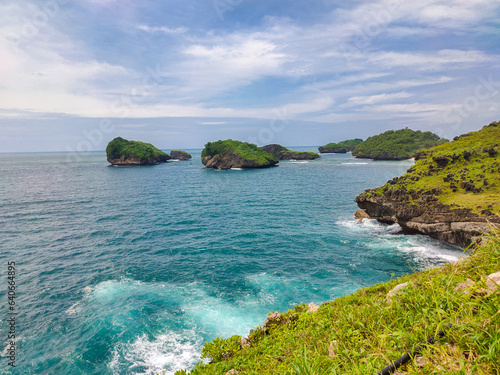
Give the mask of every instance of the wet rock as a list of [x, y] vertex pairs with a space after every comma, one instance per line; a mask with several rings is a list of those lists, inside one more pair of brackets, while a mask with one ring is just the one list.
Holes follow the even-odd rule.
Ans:
[[360, 222], [364, 220], [365, 219], [371, 219], [371, 217], [367, 214], [365, 210], [360, 209], [356, 211], [354, 215], [356, 220], [357, 220]]

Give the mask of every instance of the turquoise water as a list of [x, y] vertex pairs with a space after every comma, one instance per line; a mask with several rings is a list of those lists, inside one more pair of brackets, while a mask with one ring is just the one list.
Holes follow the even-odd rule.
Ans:
[[[246, 335], [251, 328], [263, 323], [268, 312], [287, 309], [300, 302], [323, 302], [398, 275], [456, 260], [462, 254], [461, 250], [421, 236], [397, 236], [398, 227], [368, 222], [359, 225], [353, 219], [355, 196], [367, 188], [378, 186], [409, 169], [411, 162], [378, 162], [354, 159], [351, 155], [325, 155], [319, 160], [304, 162], [285, 161], [271, 169], [218, 171], [203, 169], [198, 149], [189, 162], [175, 162], [149, 167], [116, 168], [108, 166], [104, 153], [89, 153], [69, 156], [65, 154], [0, 154], [0, 274], [7, 275], [7, 262], [15, 260], [17, 267], [17, 365], [15, 369], [8, 367], [6, 358], [1, 358], [0, 374], [150, 374], [164, 370], [167, 375], [181, 368], [192, 368], [199, 358], [203, 343], [218, 336]], [[3, 357], [7, 351], [7, 278], [3, 275], [0, 287], [0, 329]]]

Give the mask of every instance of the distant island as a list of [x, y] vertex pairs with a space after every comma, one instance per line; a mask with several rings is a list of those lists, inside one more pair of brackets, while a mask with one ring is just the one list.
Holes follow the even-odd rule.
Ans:
[[352, 153], [355, 157], [377, 160], [403, 160], [415, 157], [419, 149], [434, 147], [449, 141], [431, 132], [414, 131], [405, 127], [405, 129], [387, 131], [378, 135], [370, 137], [355, 147]]
[[363, 142], [363, 140], [359, 138], [355, 138], [357, 139], [352, 139], [343, 141], [336, 143], [330, 143], [324, 146], [318, 148], [319, 152], [322, 153], [346, 153], [354, 150], [356, 146], [357, 146]]
[[130, 141], [120, 137], [117, 137], [108, 143], [106, 150], [107, 158], [108, 162], [115, 166], [128, 166], [151, 165], [165, 162], [171, 158], [168, 154], [160, 150], [151, 144], [138, 141]]
[[172, 150], [170, 154], [171, 158], [174, 159], [184, 161], [190, 160], [192, 157], [188, 152], [179, 150]]
[[263, 150], [269, 153], [279, 160], [313, 160], [321, 157], [317, 153], [311, 152], [299, 152], [290, 150], [287, 148], [278, 144], [271, 144], [262, 147]]
[[476, 237], [488, 232], [491, 224], [500, 224], [500, 122], [494, 122], [480, 130], [457, 137], [452, 141], [418, 153], [416, 163], [403, 176], [395, 178], [379, 188], [367, 190], [354, 200], [371, 217], [385, 223], [398, 223], [405, 233], [412, 234], [416, 233], [425, 234], [443, 241], [464, 246], [469, 245]]
[[221, 140], [214, 142], [208, 142], [202, 152], [201, 156], [203, 165], [208, 168], [220, 169], [225, 170], [233, 168], [240, 168], [244, 169], [255, 168], [264, 168], [274, 166], [279, 162], [277, 158], [253, 144], [229, 139], [227, 140]]

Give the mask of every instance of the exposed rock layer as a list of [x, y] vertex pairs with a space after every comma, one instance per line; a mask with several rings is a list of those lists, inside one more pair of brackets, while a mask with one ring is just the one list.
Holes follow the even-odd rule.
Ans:
[[[452, 209], [448, 206], [437, 202], [433, 204], [420, 206], [409, 204], [409, 196], [403, 191], [392, 191], [387, 195], [379, 195], [373, 190], [368, 190], [366, 194], [358, 196], [355, 200], [360, 208], [364, 209], [370, 217], [384, 223], [398, 223], [405, 234], [424, 234], [441, 241], [466, 247], [477, 237], [489, 232], [489, 225], [500, 224], [500, 218], [496, 216], [484, 216], [474, 213], [469, 209]], [[432, 200], [433, 195], [426, 195], [427, 199]]]
[[148, 159], [142, 159], [135, 157], [127, 157], [123, 156], [118, 159], [107, 159], [108, 162], [115, 166], [132, 166], [149, 165], [153, 165], [165, 162], [170, 159], [169, 157], [161, 156], [152, 157]]
[[240, 168], [244, 169], [251, 168], [264, 168], [273, 166], [278, 163], [278, 161], [268, 160], [264, 163], [260, 163], [254, 160], [244, 159], [241, 155], [237, 154], [230, 150], [224, 155], [218, 154], [211, 156], [207, 156], [202, 158], [202, 162], [207, 168], [211, 168], [225, 170], [233, 168]]

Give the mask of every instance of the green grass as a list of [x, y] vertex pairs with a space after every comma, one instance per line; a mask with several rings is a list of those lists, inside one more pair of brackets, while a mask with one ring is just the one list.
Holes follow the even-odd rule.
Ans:
[[257, 145], [249, 143], [237, 141], [229, 139], [230, 140], [221, 140], [214, 142], [208, 142], [202, 152], [202, 158], [208, 156], [221, 155], [225, 155], [231, 151], [236, 154], [247, 160], [252, 160], [260, 164], [266, 164], [270, 161], [279, 162], [275, 157], [258, 147]]
[[[452, 142], [446, 143], [421, 152], [417, 155], [418, 159], [405, 175], [390, 182], [376, 191], [379, 195], [388, 190], [402, 189], [408, 191], [415, 190], [420, 195], [425, 192], [437, 188], [441, 189], [441, 193], [436, 196], [439, 202], [449, 205], [453, 208], [467, 208], [479, 214], [485, 210], [498, 214], [500, 213], [500, 126], [496, 123], [492, 123], [479, 131], [471, 133]], [[474, 184], [480, 191], [475, 192], [466, 190], [462, 185], [463, 182]], [[497, 150], [498, 154], [494, 156], [490, 155], [489, 150]], [[449, 161], [444, 166], [445, 159]]]
[[167, 160], [171, 157], [166, 153], [160, 150], [151, 144], [137, 141], [131, 141], [118, 137], [108, 143], [106, 148], [107, 158], [110, 159], [120, 159], [122, 156], [126, 158], [139, 158], [142, 162], [152, 158], [161, 157]]
[[[419, 369], [415, 360], [403, 368], [405, 374], [500, 374], [500, 290], [489, 296], [481, 294], [479, 289], [485, 287], [485, 280], [488, 274], [500, 271], [500, 237], [498, 233], [494, 233], [475, 249], [472, 255], [456, 263], [410, 275], [360, 290], [355, 293], [322, 305], [316, 313], [306, 313], [307, 305], [299, 305], [283, 314], [283, 319], [266, 334], [258, 329], [251, 335], [252, 347], [241, 348], [237, 343], [240, 337], [234, 336], [227, 340], [219, 339], [205, 345], [204, 353], [214, 360], [211, 364], [198, 364], [190, 374], [223, 374], [232, 369], [238, 370], [240, 374], [317, 374], [374, 374], [448, 324], [453, 324], [446, 331], [446, 335], [424, 349]], [[396, 284], [409, 282], [409, 287], [390, 304], [386, 303], [386, 295]], [[476, 284], [468, 295], [454, 291], [457, 284], [462, 283], [471, 278]]]
[[406, 128], [395, 131], [391, 130], [375, 136], [370, 137], [362, 143], [355, 147], [353, 151], [353, 155], [360, 158], [368, 158], [378, 160], [402, 160], [414, 157], [418, 150], [435, 146], [449, 141], [442, 138], [433, 133], [429, 132], [414, 131]]

